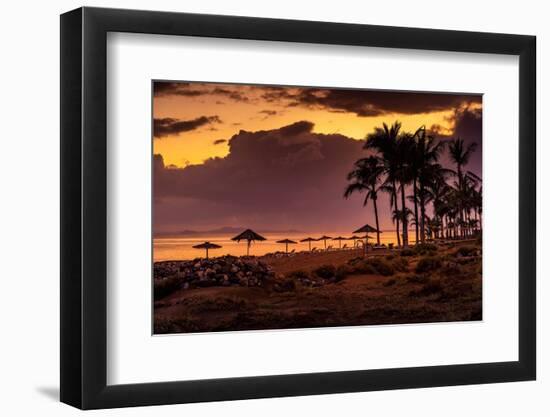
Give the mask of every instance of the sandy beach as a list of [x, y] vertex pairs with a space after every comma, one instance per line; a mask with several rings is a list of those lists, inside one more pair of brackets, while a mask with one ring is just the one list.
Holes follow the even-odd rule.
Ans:
[[[361, 250], [338, 250], [314, 253], [299, 253], [292, 256], [265, 256], [251, 259], [261, 277], [255, 278], [255, 273], [247, 272], [244, 277], [251, 285], [221, 280], [218, 286], [214, 280], [205, 287], [199, 287], [201, 281], [155, 297], [155, 333], [197, 332], [293, 328], [481, 320], [481, 245], [475, 241], [465, 241], [444, 246], [424, 245], [401, 251], [384, 250], [370, 253], [365, 259]], [[155, 285], [162, 280], [156, 277]]]

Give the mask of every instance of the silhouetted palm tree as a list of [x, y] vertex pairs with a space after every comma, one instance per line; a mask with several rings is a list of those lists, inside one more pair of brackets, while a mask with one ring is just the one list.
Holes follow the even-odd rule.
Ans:
[[[375, 128], [374, 132], [368, 135], [366, 139], [365, 148], [376, 150], [380, 155], [386, 175], [386, 184], [390, 186], [392, 191], [392, 197], [395, 207], [397, 207], [397, 201], [398, 183], [401, 188], [402, 194], [402, 208], [405, 207], [404, 187], [405, 171], [403, 164], [406, 152], [405, 147], [410, 141], [400, 134], [401, 127], [401, 123], [396, 120], [390, 127], [384, 123], [382, 127]], [[408, 245], [407, 232], [407, 223], [405, 219], [403, 226], [403, 245]], [[397, 228], [398, 244], [400, 244], [399, 233], [399, 219], [397, 219]]]
[[432, 179], [428, 186], [428, 196], [426, 201], [431, 201], [432, 203], [434, 216], [440, 224], [441, 238], [445, 230], [444, 220], [446, 216], [448, 207], [447, 204], [447, 196], [450, 191], [450, 187], [442, 176], [440, 176]]
[[[456, 175], [458, 179], [458, 189], [463, 191], [463, 186], [464, 178], [462, 168], [467, 165], [471, 156], [477, 147], [477, 143], [472, 143], [466, 146], [463, 140], [459, 138], [455, 138], [449, 142], [449, 154], [452, 160], [456, 165]], [[459, 214], [460, 220], [464, 221], [464, 216], [462, 204], [462, 200], [458, 198], [459, 208]]]
[[[397, 245], [401, 247], [401, 237], [404, 247], [408, 246], [408, 233], [409, 217], [413, 216], [411, 223], [415, 225], [416, 243], [425, 241], [427, 231], [430, 236], [452, 238], [473, 236], [481, 225], [482, 197], [481, 179], [476, 174], [466, 170], [470, 158], [477, 148], [475, 143], [466, 146], [463, 140], [459, 138], [446, 142], [440, 141], [428, 134], [426, 129], [423, 125], [413, 134], [401, 131], [401, 124], [396, 122], [389, 126], [385, 123], [366, 136], [365, 149], [376, 151], [375, 156], [359, 159], [348, 176], [349, 183], [344, 194], [346, 198], [355, 192], [365, 193], [364, 206], [370, 198], [373, 202], [377, 228], [379, 228], [379, 221], [377, 199], [380, 191], [389, 195], [392, 220], [396, 226]], [[453, 170], [441, 165], [440, 160], [443, 153], [446, 149], [457, 170]], [[407, 206], [406, 200], [413, 203], [414, 213]], [[431, 202], [433, 209], [429, 216], [427, 211]], [[453, 183], [447, 182], [452, 175], [456, 179]], [[412, 189], [412, 195], [406, 196]]]
[[344, 197], [347, 198], [355, 192], [361, 193], [365, 193], [365, 198], [363, 204], [366, 207], [370, 198], [373, 202], [377, 235], [377, 244], [380, 245], [380, 235], [377, 202], [380, 181], [385, 169], [379, 157], [372, 156], [358, 160], [354, 165], [354, 169], [348, 174], [347, 178], [350, 182], [345, 190]]
[[[424, 244], [425, 238], [426, 199], [429, 198], [427, 188], [431, 182], [436, 181], [452, 173], [444, 168], [438, 163], [440, 157], [444, 149], [444, 142], [439, 142], [432, 136], [427, 135], [424, 125], [414, 133], [415, 142], [414, 153], [415, 181], [414, 188], [418, 181], [418, 200], [415, 196], [415, 203], [417, 199], [420, 206], [420, 241]], [[418, 215], [415, 208], [415, 216], [418, 224]]]

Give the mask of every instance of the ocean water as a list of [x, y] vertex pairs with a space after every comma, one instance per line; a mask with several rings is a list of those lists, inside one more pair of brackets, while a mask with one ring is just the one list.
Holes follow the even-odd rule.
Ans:
[[[156, 237], [153, 242], [153, 261], [174, 260], [187, 260], [205, 256], [205, 249], [195, 249], [191, 246], [197, 245], [206, 241], [222, 246], [222, 248], [209, 250], [209, 257], [216, 257], [225, 255], [242, 256], [246, 255], [247, 245], [246, 241], [237, 242], [230, 240], [234, 235], [211, 235], [206, 234], [178, 237]], [[338, 232], [328, 232], [306, 233], [288, 233], [280, 234], [276, 233], [262, 234], [267, 240], [252, 243], [250, 247], [250, 255], [259, 256], [278, 251], [285, 251], [285, 245], [275, 242], [279, 240], [289, 239], [299, 243], [287, 245], [289, 252], [293, 250], [297, 252], [310, 250], [308, 242], [298, 242], [307, 237], [318, 238], [323, 235], [334, 237], [351, 237], [352, 233]], [[380, 236], [381, 243], [386, 244], [392, 243], [396, 244], [396, 235], [395, 230], [383, 230]], [[335, 249], [340, 248], [340, 241], [326, 240], [326, 246]], [[324, 249], [324, 241], [311, 242], [311, 248]], [[342, 240], [341, 246], [353, 247], [354, 240]], [[409, 232], [409, 244], [414, 243], [414, 229]], [[376, 243], [376, 234], [368, 234], [373, 237], [369, 239], [369, 243]]]

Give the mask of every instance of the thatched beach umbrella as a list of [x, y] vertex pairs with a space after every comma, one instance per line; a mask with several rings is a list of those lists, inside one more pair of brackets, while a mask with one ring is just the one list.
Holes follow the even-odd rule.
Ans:
[[258, 234], [250, 229], [247, 229], [240, 234], [232, 238], [233, 242], [234, 241], [240, 242], [242, 240], [246, 240], [247, 242], [247, 256], [249, 256], [249, 252], [250, 246], [252, 241], [265, 241], [266, 239], [262, 236]]
[[[373, 227], [368, 224], [367, 224], [362, 227], [354, 231], [353, 233], [363, 233], [368, 234], [366, 233], [377, 233], [377, 234], [381, 233], [379, 230]], [[366, 255], [369, 236], [367, 235], [365, 237], [364, 251]]]
[[192, 247], [196, 249], [205, 249], [206, 251], [206, 259], [210, 258], [208, 253], [209, 249], [215, 249], [222, 248], [222, 246], [212, 243], [207, 241], [201, 244], [193, 246]]
[[340, 236], [334, 238], [331, 240], [335, 240], [339, 241], [339, 248], [341, 249], [342, 245], [341, 247], [342, 243], [341, 245], [342, 240], [348, 240], [347, 238]]
[[309, 244], [309, 251], [311, 251], [311, 243], [312, 241], [316, 241], [318, 240], [310, 237], [306, 237], [308, 238], [302, 239], [301, 238], [300, 242], [308, 242]]
[[276, 242], [277, 243], [285, 244], [285, 253], [288, 253], [288, 245], [291, 244], [296, 244], [298, 243], [289, 239], [284, 239]]
[[323, 240], [324, 242], [324, 248], [326, 251], [327, 246], [326, 245], [326, 240], [331, 240], [332, 238], [332, 237], [324, 235], [316, 240], [320, 241]]

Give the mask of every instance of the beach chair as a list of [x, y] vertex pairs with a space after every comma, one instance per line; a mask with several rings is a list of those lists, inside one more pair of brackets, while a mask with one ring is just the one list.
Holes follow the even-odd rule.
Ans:
[[333, 249], [333, 246], [331, 245], [329, 245], [326, 250], [329, 251]]
[[342, 249], [346, 250], [344, 249], [348, 249], [348, 245], [346, 244], [344, 244], [342, 248]]

